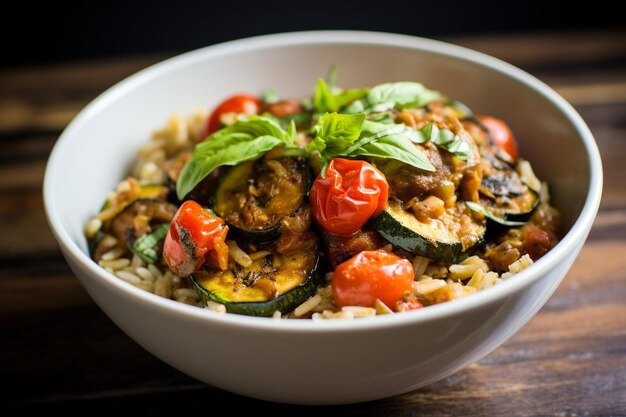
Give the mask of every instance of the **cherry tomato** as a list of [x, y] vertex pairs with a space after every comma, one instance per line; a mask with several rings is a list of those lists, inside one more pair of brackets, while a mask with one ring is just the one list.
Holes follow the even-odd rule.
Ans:
[[490, 116], [479, 116], [479, 120], [485, 125], [490, 132], [493, 139], [497, 147], [502, 151], [506, 152], [513, 160], [513, 163], [517, 161], [519, 157], [518, 147], [517, 142], [512, 132], [505, 122], [497, 118]]
[[334, 271], [332, 281], [332, 291], [335, 304], [339, 307], [354, 305], [369, 307], [374, 307], [376, 299], [380, 299], [384, 304], [393, 309], [398, 302], [403, 300], [406, 291], [411, 291], [414, 274], [413, 265], [407, 260], [390, 253], [380, 250], [375, 251], [364, 251], [341, 264]]
[[530, 224], [522, 227], [522, 248], [524, 253], [526, 253], [535, 261], [540, 258], [552, 248], [553, 242], [548, 232], [534, 225]]
[[310, 191], [310, 199], [313, 215], [317, 223], [325, 230], [333, 234], [346, 236], [356, 234], [369, 218], [385, 209], [388, 197], [388, 184], [384, 175], [372, 165], [365, 161], [333, 158], [328, 166], [325, 178], [317, 177]]
[[228, 229], [223, 220], [202, 207], [194, 201], [188, 200], [182, 204], [172, 221], [164, 242], [163, 256], [170, 269], [179, 276], [186, 276], [196, 271], [206, 262], [225, 270], [228, 264], [228, 248], [225, 242]]
[[220, 129], [222, 125], [221, 118], [224, 114], [231, 113], [246, 115], [248, 116], [258, 114], [262, 107], [262, 102], [258, 97], [246, 94], [239, 94], [228, 98], [215, 108], [208, 119], [204, 130], [203, 131], [203, 136], [206, 137]]

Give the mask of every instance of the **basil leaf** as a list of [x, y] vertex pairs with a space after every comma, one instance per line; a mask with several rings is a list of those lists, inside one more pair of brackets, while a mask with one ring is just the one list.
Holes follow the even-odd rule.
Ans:
[[337, 76], [337, 67], [334, 65], [329, 68], [326, 78], [326, 81], [328, 85], [331, 89], [333, 89], [337, 88], [336, 82]]
[[150, 264], [154, 264], [161, 255], [157, 252], [159, 245], [163, 242], [170, 227], [170, 223], [164, 223], [152, 229], [153, 231], [142, 235], [133, 243], [131, 250], [144, 261]]
[[410, 138], [416, 134], [414, 130], [403, 124], [393, 124], [381, 123], [365, 120], [365, 114], [347, 114], [327, 113], [319, 119], [315, 128], [316, 136], [309, 151], [315, 150], [319, 152], [322, 162], [326, 163], [332, 158], [340, 156], [354, 158], [365, 156], [394, 159], [427, 171], [434, 171], [435, 169], [423, 152], [412, 143]]
[[474, 211], [482, 214], [488, 218], [502, 225], [511, 227], [520, 226], [527, 224], [527, 222], [512, 221], [508, 221], [501, 218], [495, 215], [488, 210], [480, 204], [469, 201], [464, 202], [467, 206], [467, 207]]
[[294, 119], [290, 119], [289, 126], [287, 131], [284, 136], [284, 137], [288, 142], [295, 143], [295, 142], [297, 138], [297, 134], [296, 123]]
[[433, 101], [441, 98], [440, 93], [426, 88], [421, 83], [411, 82], [398, 82], [381, 84], [372, 88], [363, 99], [353, 103], [344, 110], [349, 113], [363, 112], [370, 113], [383, 112], [392, 109], [400, 109], [416, 107], [421, 107]]
[[239, 119], [234, 124], [216, 132], [203, 142], [199, 143], [194, 149], [192, 156], [182, 170], [176, 185], [177, 197], [182, 200], [194, 187], [215, 169], [221, 166], [232, 166], [242, 162], [257, 159], [267, 152], [280, 145], [289, 146], [293, 145], [295, 140], [295, 126], [291, 124], [288, 133], [276, 121], [270, 118], [256, 116], [252, 116], [248, 119]]
[[395, 124], [395, 122], [392, 116], [387, 112], [382, 112], [384, 113], [372, 113], [367, 116], [367, 120], [369, 120], [375, 122], [389, 124]]
[[336, 112], [348, 104], [362, 97], [367, 93], [368, 89], [351, 89], [335, 92], [331, 89], [323, 79], [319, 79], [316, 88], [313, 99], [313, 108], [317, 113]]
[[319, 118], [315, 128], [316, 135], [314, 141], [315, 148], [322, 155], [323, 159], [328, 160], [335, 156], [340, 155], [345, 149], [350, 147], [359, 137], [361, 133], [361, 128], [365, 119], [365, 114], [357, 114], [353, 115], [333, 113], [327, 113]]
[[439, 129], [434, 123], [430, 123], [419, 130], [414, 131], [415, 135], [410, 139], [415, 143], [421, 144], [429, 141], [445, 149], [456, 156], [460, 159], [465, 161], [469, 161], [473, 154], [473, 150], [470, 144], [448, 129]]
[[441, 97], [438, 92], [428, 89], [420, 83], [412, 82], [397, 82], [395, 83], [387, 83], [376, 86], [370, 90], [366, 97], [370, 107], [385, 103], [393, 102], [396, 109], [401, 109], [411, 107], [421, 107]]
[[397, 160], [423, 170], [432, 172], [436, 170], [424, 153], [411, 142], [410, 137], [413, 134], [414, 130], [403, 124], [390, 125], [388, 124], [369, 121], [364, 121], [361, 137], [348, 151], [347, 156], [366, 156]]

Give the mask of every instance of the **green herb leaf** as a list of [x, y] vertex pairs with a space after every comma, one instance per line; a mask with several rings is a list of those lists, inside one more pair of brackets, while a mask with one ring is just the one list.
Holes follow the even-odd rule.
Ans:
[[336, 82], [337, 76], [337, 67], [333, 64], [329, 69], [326, 77], [326, 81], [331, 90], [338, 87], [337, 86]]
[[370, 121], [365, 121], [362, 128], [361, 137], [349, 150], [348, 156], [366, 156], [397, 160], [426, 171], [435, 171], [434, 167], [423, 152], [413, 144], [410, 138], [414, 134], [414, 130], [403, 124], [398, 124], [392, 125]]
[[316, 135], [312, 148], [318, 151], [323, 162], [327, 162], [332, 158], [340, 156], [354, 158], [365, 156], [394, 159], [427, 171], [434, 171], [434, 168], [427, 158], [411, 141], [409, 137], [415, 134], [413, 130], [405, 125], [381, 123], [365, 120], [365, 114], [346, 114], [328, 113], [321, 117], [315, 127]]
[[466, 201], [465, 203], [467, 207], [474, 211], [482, 214], [488, 218], [502, 225], [511, 227], [522, 226], [528, 223], [526, 222], [512, 221], [508, 221], [501, 218], [495, 215], [488, 210], [480, 204], [474, 202]]
[[316, 88], [313, 99], [313, 107], [316, 113], [336, 112], [348, 104], [362, 97], [367, 93], [368, 89], [353, 89], [334, 91], [323, 79], [319, 79]]
[[367, 99], [370, 107], [391, 102], [393, 102], [396, 109], [412, 107], [421, 107], [441, 97], [437, 91], [429, 90], [420, 83], [412, 82], [397, 82], [395, 83], [387, 83], [379, 85], [371, 89], [367, 95]]
[[297, 133], [296, 124], [294, 119], [291, 119], [289, 125], [288, 129], [285, 135], [285, 138], [288, 142], [295, 143], [297, 137]]
[[417, 107], [421, 107], [433, 101], [441, 98], [440, 93], [426, 88], [421, 83], [411, 82], [398, 82], [381, 84], [372, 88], [363, 99], [353, 103], [344, 110], [349, 113], [364, 112], [368, 113], [379, 112], [383, 112], [394, 108], [399, 109]]
[[280, 145], [293, 146], [295, 138], [295, 126], [286, 132], [275, 119], [258, 116], [252, 116], [248, 119], [239, 119], [234, 124], [216, 132], [207, 139], [196, 146], [190, 159], [181, 171], [176, 187], [178, 198], [182, 200], [194, 187], [215, 169], [221, 166], [232, 166], [242, 162], [257, 159], [270, 150]]
[[384, 112], [382, 113], [372, 113], [367, 116], [367, 120], [369, 120], [375, 122], [389, 124], [395, 124], [395, 122], [392, 116], [388, 112]]
[[365, 114], [357, 114], [353, 115], [333, 113], [327, 113], [319, 118], [315, 128], [316, 135], [314, 141], [314, 146], [326, 161], [341, 154], [345, 149], [350, 147], [359, 137], [365, 118]]
[[170, 227], [170, 223], [165, 223], [156, 227], [153, 231], [140, 236], [132, 245], [132, 251], [141, 259], [150, 264], [154, 264], [158, 259], [160, 255], [157, 251], [158, 247], [165, 238]]
[[419, 130], [415, 131], [415, 135], [411, 137], [412, 142], [420, 144], [429, 141], [445, 149], [456, 156], [460, 159], [465, 161], [469, 161], [473, 154], [473, 150], [470, 144], [448, 129], [439, 129], [434, 123], [430, 123]]

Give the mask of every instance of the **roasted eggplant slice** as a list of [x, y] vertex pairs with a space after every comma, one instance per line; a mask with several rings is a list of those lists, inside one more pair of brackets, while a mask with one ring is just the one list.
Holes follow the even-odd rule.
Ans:
[[490, 161], [492, 168], [491, 173], [483, 178], [479, 189], [480, 199], [480, 203], [490, 212], [494, 215], [508, 221], [527, 221], [537, 207], [540, 201], [539, 194], [524, 183], [518, 174], [512, 167], [505, 163], [496, 159], [492, 159], [485, 158]]
[[198, 271], [192, 275], [192, 284], [204, 303], [211, 301], [223, 304], [228, 312], [239, 314], [259, 316], [271, 316], [274, 312], [279, 311], [284, 314], [291, 312], [299, 305], [312, 296], [323, 282], [323, 274], [320, 268], [321, 262], [318, 248], [311, 248], [284, 256], [272, 250], [262, 257], [253, 261], [251, 265], [244, 267], [238, 264], [225, 271], [213, 269]]
[[401, 203], [395, 200], [389, 200], [387, 208], [377, 216], [370, 220], [371, 225], [376, 229], [381, 236], [394, 245], [414, 254], [426, 257], [441, 262], [456, 263], [467, 257], [469, 252], [483, 241], [486, 230], [485, 221], [480, 221], [465, 213], [465, 206], [462, 202], [458, 203], [452, 208], [446, 209], [444, 213], [437, 218], [429, 219], [425, 221], [420, 220], [411, 212], [404, 209]]
[[338, 265], [343, 262], [363, 251], [369, 251], [379, 249], [388, 243], [374, 230], [370, 227], [366, 226], [354, 236], [339, 236], [323, 231], [322, 235], [326, 245], [326, 258], [329, 265], [333, 269]]
[[119, 242], [123, 243], [131, 250], [136, 239], [145, 234], [151, 232], [153, 228], [161, 224], [170, 222], [177, 211], [177, 207], [163, 200], [157, 199], [137, 199], [125, 207], [116, 217], [111, 220], [110, 224], [105, 225], [105, 231], [109, 232], [117, 238]]
[[269, 159], [265, 158], [255, 161], [242, 163], [230, 169], [222, 176], [215, 195], [214, 211], [227, 222], [233, 231], [242, 238], [260, 243], [274, 240], [279, 236], [281, 225], [283, 220], [297, 211], [305, 200], [309, 181], [309, 169], [304, 158], [284, 157], [276, 159]]

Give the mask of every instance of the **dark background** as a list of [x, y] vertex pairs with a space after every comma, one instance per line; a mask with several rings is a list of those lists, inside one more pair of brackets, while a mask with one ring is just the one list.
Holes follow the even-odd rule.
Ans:
[[142, 53], [175, 53], [229, 40], [256, 35], [289, 31], [323, 29], [347, 29], [384, 31], [434, 37], [444, 37], [448, 35], [508, 32], [540, 32], [560, 30], [611, 29], [625, 26], [622, 16], [611, 9], [606, 1], [576, 2], [582, 5], [549, 1], [429, 0], [381, 1], [354, 1], [316, 2], [297, 0], [287, 1], [259, 2], [249, 5], [231, 0], [142, 1], [79, 1], [49, 2], [39, 6], [30, 1], [11, 6], [11, 12], [4, 11], [0, 24], [2, 43], [0, 65], [5, 66], [57, 62], [80, 59]]

